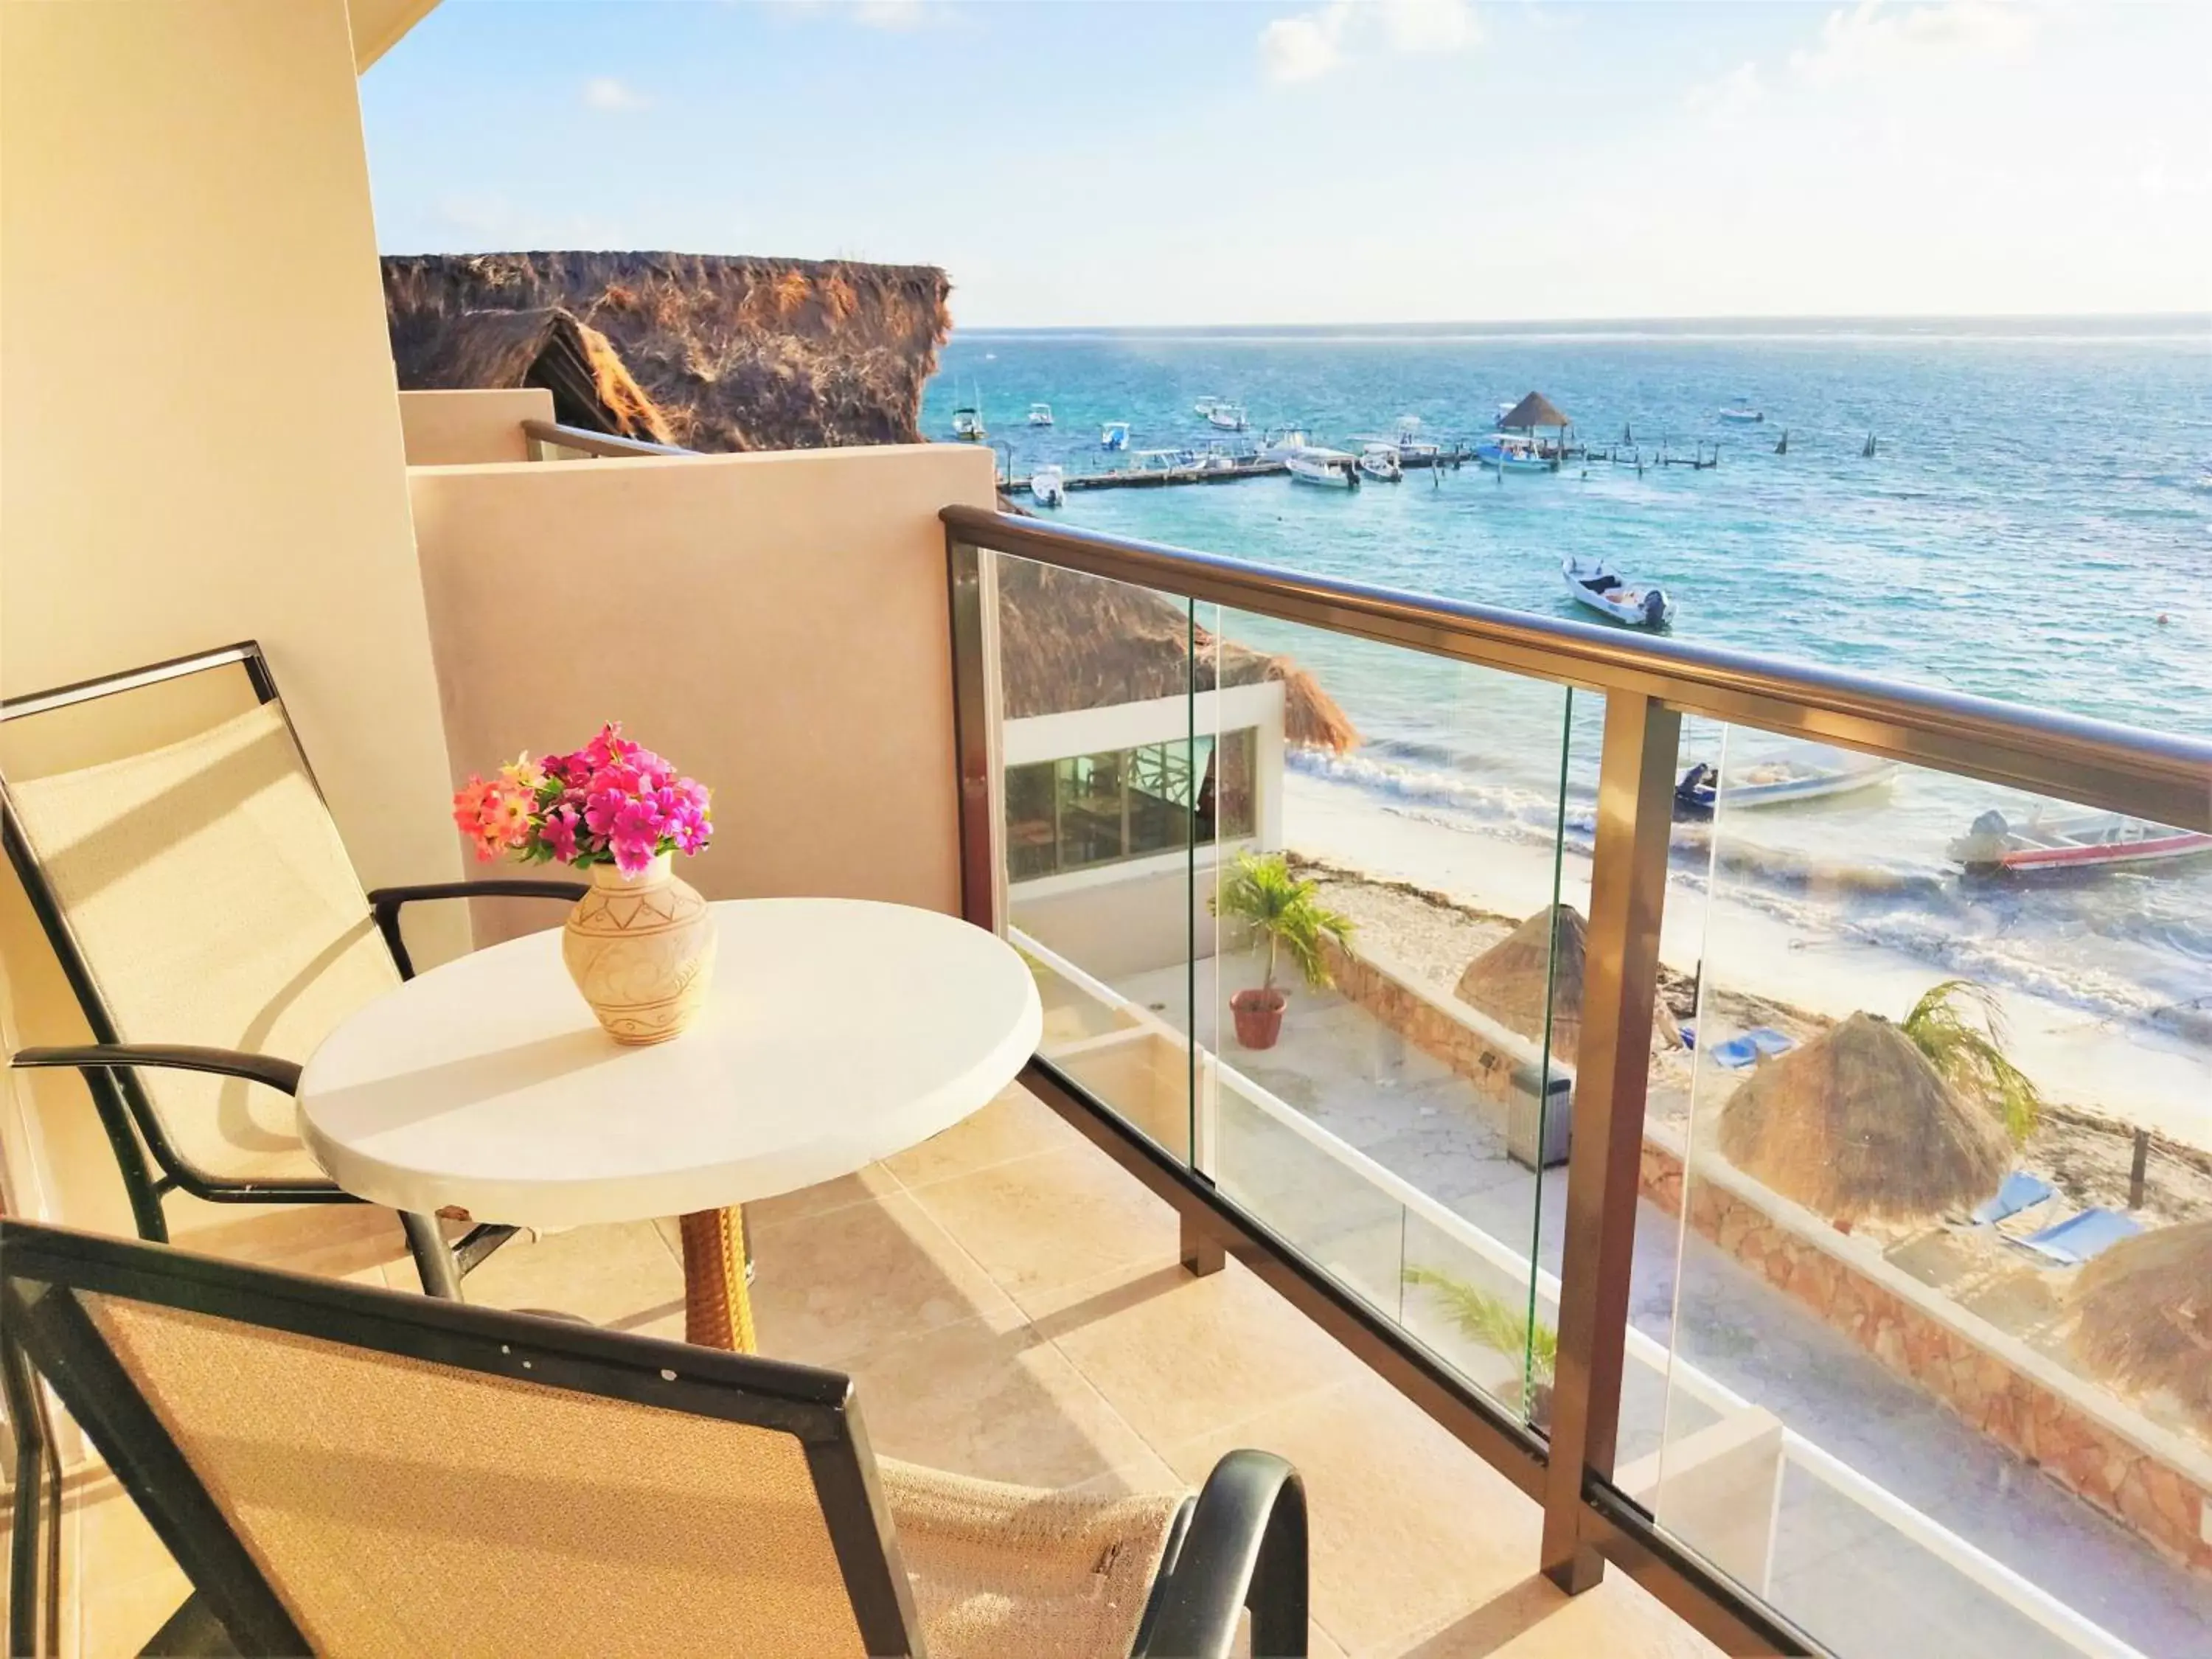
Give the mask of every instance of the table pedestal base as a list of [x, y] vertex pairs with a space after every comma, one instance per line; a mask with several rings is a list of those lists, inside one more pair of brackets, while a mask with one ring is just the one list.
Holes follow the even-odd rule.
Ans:
[[747, 1286], [741, 1211], [733, 1207], [684, 1214], [679, 1220], [686, 1285], [686, 1339], [690, 1343], [748, 1353], [757, 1351]]

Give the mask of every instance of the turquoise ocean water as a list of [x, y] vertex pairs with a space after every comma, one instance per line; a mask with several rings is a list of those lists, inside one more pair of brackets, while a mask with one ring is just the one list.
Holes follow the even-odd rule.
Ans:
[[[1538, 388], [1569, 413], [1589, 441], [1720, 447], [1717, 470], [1590, 468], [1500, 481], [1474, 468], [1343, 494], [1268, 478], [1217, 486], [1071, 493], [1063, 522], [1294, 568], [1583, 621], [1558, 574], [1563, 555], [1595, 552], [1674, 594], [1674, 636], [2088, 714], [2160, 731], [2212, 737], [2212, 319], [1657, 324], [1340, 331], [961, 331], [948, 344], [925, 402], [924, 432], [946, 438], [954, 406], [975, 401], [1018, 475], [1042, 459], [1087, 472], [1118, 464], [1098, 448], [1103, 422], [1130, 421], [1134, 449], [1200, 445], [1216, 436], [1192, 406], [1208, 394], [1246, 404], [1255, 428], [1291, 422], [1340, 447], [1418, 416], [1430, 438], [1473, 440], [1503, 404]], [[2029, 804], [1987, 786], [1914, 773], [1867, 797], [1723, 822], [1729, 892], [1790, 920], [2190, 1042], [2212, 1041], [2212, 862], [2029, 887], [1963, 881], [1944, 848], [1986, 806], [2020, 815]], [[1564, 717], [1558, 693], [1253, 618], [1229, 618], [1226, 631], [1304, 661], [1350, 713], [1367, 741], [1346, 761], [1300, 763], [1396, 811], [1481, 833], [1547, 837], [1555, 809]], [[1584, 837], [1597, 746], [1592, 698], [1569, 721], [1569, 824]], [[1778, 753], [1774, 739], [1739, 732], [1727, 738], [1730, 767]], [[1678, 849], [1677, 875], [1697, 882], [1705, 861], [1695, 836]], [[1717, 411], [1746, 400], [1766, 412], [1759, 426], [1723, 423]], [[1685, 733], [1690, 752], [1717, 759], [1722, 734], [1708, 726]], [[1051, 403], [1057, 425], [1031, 429], [1022, 418], [1031, 400]]]

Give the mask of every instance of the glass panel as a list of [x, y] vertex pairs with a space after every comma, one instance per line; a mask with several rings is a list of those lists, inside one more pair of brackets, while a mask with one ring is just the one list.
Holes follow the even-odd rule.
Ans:
[[[1570, 1072], [1547, 1048], [1570, 697], [1562, 688], [1243, 614], [1200, 607], [1195, 724], [1220, 736], [1216, 810], [1229, 827], [1222, 846], [1196, 854], [1203, 908], [1193, 996], [1199, 1044], [1218, 1065], [1200, 1078], [1199, 1142], [1222, 1187], [1515, 1411], [1543, 1407], [1553, 1313], [1534, 1304], [1545, 1191], [1563, 1194]], [[1562, 973], [1580, 992], [1579, 913], [1567, 921]], [[1588, 805], [1574, 808], [1569, 840], [1587, 844]], [[1586, 803], [1595, 772], [1570, 787]]]
[[1214, 744], [1193, 745], [1190, 726], [1190, 608], [1185, 601], [1139, 588], [997, 555], [1008, 915], [1014, 942], [1032, 964], [1046, 1007], [1042, 1054], [1178, 1158], [1192, 1157], [1193, 1053], [1188, 1034], [1193, 901], [1191, 857], [1203, 814], [1200, 784]]
[[1679, 805], [1668, 948], [1698, 951], [1692, 1051], [1656, 1054], [1644, 1160], [1648, 1257], [1638, 1261], [1638, 1314], [1671, 1299], [1664, 1444], [1619, 1474], [1663, 1525], [1844, 1655], [1952, 1655], [2212, 1651], [2212, 1024], [2203, 1015], [2212, 921], [2212, 839], [1745, 728], [1702, 733]]

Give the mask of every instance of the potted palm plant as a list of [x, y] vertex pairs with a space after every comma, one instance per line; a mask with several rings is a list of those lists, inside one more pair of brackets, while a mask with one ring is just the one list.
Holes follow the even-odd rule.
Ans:
[[1286, 996], [1275, 984], [1282, 957], [1286, 954], [1310, 988], [1325, 991], [1334, 984], [1323, 950], [1325, 940], [1348, 946], [1354, 923], [1321, 904], [1316, 883], [1292, 876], [1282, 854], [1239, 856], [1230, 877], [1209, 902], [1215, 916], [1244, 923], [1265, 946], [1265, 969], [1261, 986], [1236, 993], [1230, 1000], [1237, 1041], [1247, 1049], [1271, 1048], [1279, 1037]]

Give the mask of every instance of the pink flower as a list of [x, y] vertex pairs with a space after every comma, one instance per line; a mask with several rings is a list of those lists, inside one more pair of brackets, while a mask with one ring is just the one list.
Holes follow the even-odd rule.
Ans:
[[635, 839], [617, 838], [611, 843], [614, 860], [618, 868], [626, 875], [636, 875], [648, 868], [656, 853], [653, 843]]
[[478, 833], [485, 798], [491, 787], [481, 777], [472, 774], [465, 785], [453, 797], [453, 817], [458, 828], [465, 835], [473, 836]]
[[539, 840], [558, 862], [573, 863], [577, 853], [577, 814], [571, 809], [562, 805], [549, 811], [537, 830]]

